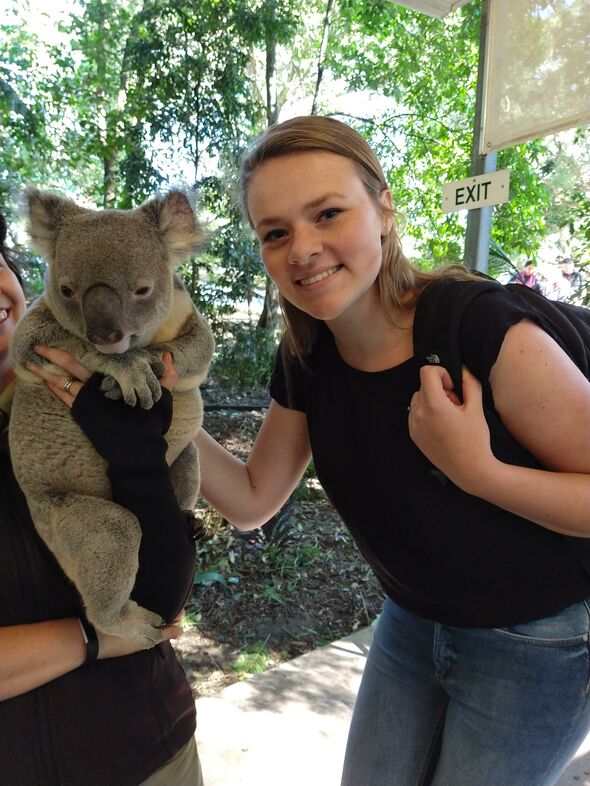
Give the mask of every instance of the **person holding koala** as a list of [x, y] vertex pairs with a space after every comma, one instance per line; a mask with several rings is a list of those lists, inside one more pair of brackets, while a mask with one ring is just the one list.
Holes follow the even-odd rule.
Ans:
[[[165, 462], [165, 431], [171, 415], [171, 398], [167, 391], [174, 386], [175, 373], [169, 361], [161, 381], [165, 394], [149, 413], [106, 398], [99, 390], [100, 379], [92, 376], [77, 399], [74, 416], [82, 422], [95, 447], [108, 462], [114, 500], [136, 514], [142, 528], [141, 565], [131, 597], [161, 615], [163, 643], [145, 650], [135, 641], [96, 631], [85, 618], [79, 595], [35, 530], [25, 500], [12, 473], [7, 437], [14, 378], [8, 350], [17, 323], [26, 310], [21, 277], [5, 248], [6, 222], [0, 214], [0, 463], [0, 567], [0, 727], [2, 731], [1, 783], [34, 786], [164, 785], [201, 786], [202, 779], [195, 741], [195, 709], [190, 686], [168, 640], [181, 636], [180, 615], [193, 578], [195, 549], [186, 518], [175, 502]], [[42, 354], [87, 379], [90, 374], [59, 350], [49, 349]], [[65, 390], [62, 382], [59, 395], [71, 406], [81, 385]], [[162, 547], [161, 522], [166, 520], [167, 548]], [[144, 492], [146, 472], [151, 473], [147, 498]], [[39, 374], [55, 384], [56, 379], [41, 369]], [[132, 458], [141, 454], [142, 464]]]
[[[246, 154], [240, 176], [246, 216], [257, 234], [266, 271], [279, 288], [286, 325], [271, 381], [271, 403], [248, 460], [242, 463], [201, 430], [197, 438], [202, 470], [201, 494], [227, 519], [242, 530], [262, 525], [290, 497], [313, 455], [318, 478], [379, 579], [386, 595], [357, 699], [344, 763], [343, 786], [449, 786], [545, 786], [554, 783], [590, 728], [589, 656], [590, 578], [563, 536], [590, 537], [590, 383], [523, 304], [516, 305], [503, 290], [475, 297], [462, 322], [463, 404], [455, 393], [449, 372], [439, 365], [421, 365], [414, 351], [412, 328], [415, 312], [429, 289], [475, 278], [459, 265], [426, 272], [413, 268], [403, 255], [395, 229], [391, 194], [376, 156], [359, 133], [332, 118], [299, 117], [268, 128]], [[481, 396], [500, 418], [504, 436], [526, 448], [529, 464], [520, 467], [501, 458], [501, 446], [484, 415]]]
[[[203, 419], [199, 385], [206, 376], [214, 345], [212, 333], [176, 272], [176, 266], [200, 248], [205, 234], [196, 215], [193, 192], [173, 188], [129, 210], [87, 208], [66, 197], [36, 188], [27, 188], [22, 208], [31, 242], [48, 263], [44, 289], [18, 324], [11, 340], [10, 357], [16, 377], [9, 429], [9, 447], [14, 475], [25, 496], [36, 529], [80, 594], [88, 621], [105, 633], [135, 639], [144, 647], [160, 641], [158, 607], [144, 607], [129, 596], [139, 581], [145, 587], [146, 560], [141, 561], [142, 530], [152, 521], [151, 539], [159, 537], [161, 559], [167, 561], [174, 548], [168, 529], [158, 525], [153, 513], [162, 499], [162, 483], [166, 481], [166, 497], [179, 504], [192, 520], [198, 493], [198, 458], [193, 439]], [[40, 365], [50, 370], [50, 359], [38, 356], [40, 344], [69, 351], [86, 368], [101, 375], [100, 388], [106, 398], [124, 400], [129, 409], [111, 408], [102, 426], [86, 437], [79, 425], [32, 372]], [[116, 418], [125, 418], [133, 406], [150, 412], [132, 416], [145, 424], [160, 410], [152, 406], [160, 399], [165, 354], [173, 355], [177, 379], [173, 393], [174, 407], [166, 407], [166, 453], [156, 468], [140, 434], [111, 460], [102, 450], [110, 426], [117, 435]], [[122, 506], [111, 498], [124, 478], [134, 502]], [[142, 488], [159, 486], [160, 495], [153, 509], [147, 504]], [[129, 489], [129, 472], [142, 476], [137, 488]], [[96, 425], [97, 415], [91, 410], [88, 426]], [[64, 381], [68, 394], [73, 381]], [[168, 620], [169, 612], [159, 611]]]

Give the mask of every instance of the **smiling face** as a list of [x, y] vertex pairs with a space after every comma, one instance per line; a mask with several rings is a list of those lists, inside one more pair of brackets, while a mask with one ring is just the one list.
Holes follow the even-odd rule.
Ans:
[[383, 190], [380, 206], [369, 195], [352, 161], [346, 157], [323, 151], [314, 150], [283, 155], [263, 162], [250, 177], [247, 193], [247, 205], [249, 214], [259, 239], [262, 259], [268, 273], [288, 301], [311, 316], [326, 321], [348, 319], [354, 315], [361, 318], [377, 306], [379, 299], [376, 281], [382, 262], [381, 238], [389, 232], [392, 223], [390, 193]]
[[9, 368], [9, 358], [8, 353], [10, 342], [18, 322], [25, 312], [26, 304], [24, 293], [15, 274], [8, 266], [4, 257], [0, 253], [0, 376], [3, 378]]

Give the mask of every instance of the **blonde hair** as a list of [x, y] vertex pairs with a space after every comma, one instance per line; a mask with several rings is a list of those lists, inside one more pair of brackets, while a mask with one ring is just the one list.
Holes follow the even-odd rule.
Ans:
[[[380, 162], [364, 137], [347, 125], [333, 118], [313, 115], [296, 117], [270, 127], [252, 143], [243, 158], [240, 174], [240, 190], [244, 212], [251, 225], [247, 202], [248, 185], [252, 175], [264, 161], [292, 153], [310, 151], [324, 151], [343, 156], [353, 162], [365, 188], [378, 210], [387, 211], [380, 199], [382, 192], [388, 188]], [[393, 221], [391, 231], [382, 240], [382, 262], [377, 281], [382, 306], [387, 317], [394, 323], [394, 313], [413, 307], [420, 292], [431, 281], [444, 275], [461, 278], [473, 278], [461, 265], [446, 266], [430, 273], [414, 268], [403, 253], [396, 228]], [[285, 323], [287, 349], [302, 361], [312, 348], [317, 334], [319, 321], [294, 306], [280, 294], [280, 303]]]

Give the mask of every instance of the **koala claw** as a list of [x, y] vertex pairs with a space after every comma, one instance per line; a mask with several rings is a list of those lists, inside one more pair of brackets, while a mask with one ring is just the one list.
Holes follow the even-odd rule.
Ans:
[[162, 620], [161, 616], [142, 607], [130, 600], [126, 603], [121, 611], [120, 617], [117, 626], [121, 632], [117, 634], [137, 640], [147, 650], [165, 639], [160, 629], [165, 625]]
[[122, 392], [121, 388], [119, 384], [114, 377], [106, 375], [102, 381], [100, 386], [100, 390], [104, 393], [107, 398], [116, 400], [122, 397]]
[[156, 358], [150, 361], [150, 366], [154, 374], [158, 379], [162, 377], [166, 369], [166, 366], [162, 360]]
[[146, 378], [146, 382], [149, 389], [149, 394], [152, 398], [150, 405], [143, 408], [149, 409], [154, 404], [161, 398], [162, 392], [161, 386], [158, 378], [155, 372], [153, 375]]

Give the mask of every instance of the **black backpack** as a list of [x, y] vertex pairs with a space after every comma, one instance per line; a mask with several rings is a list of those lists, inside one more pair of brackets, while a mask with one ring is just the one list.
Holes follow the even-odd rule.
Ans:
[[[483, 275], [479, 281], [442, 279], [435, 280], [424, 289], [417, 304], [413, 328], [414, 354], [421, 365], [431, 364], [445, 366], [452, 379], [455, 393], [463, 400], [461, 380], [462, 362], [460, 355], [459, 338], [460, 324], [467, 306], [480, 294], [500, 290], [507, 291], [511, 298], [524, 303], [534, 311], [541, 325], [569, 356], [590, 381], [590, 309], [546, 298], [542, 293], [520, 284], [503, 285]], [[497, 458], [508, 463], [541, 469], [540, 463], [506, 430], [493, 407], [489, 384], [482, 380], [484, 408]], [[590, 575], [590, 538], [564, 537], [585, 569]]]

